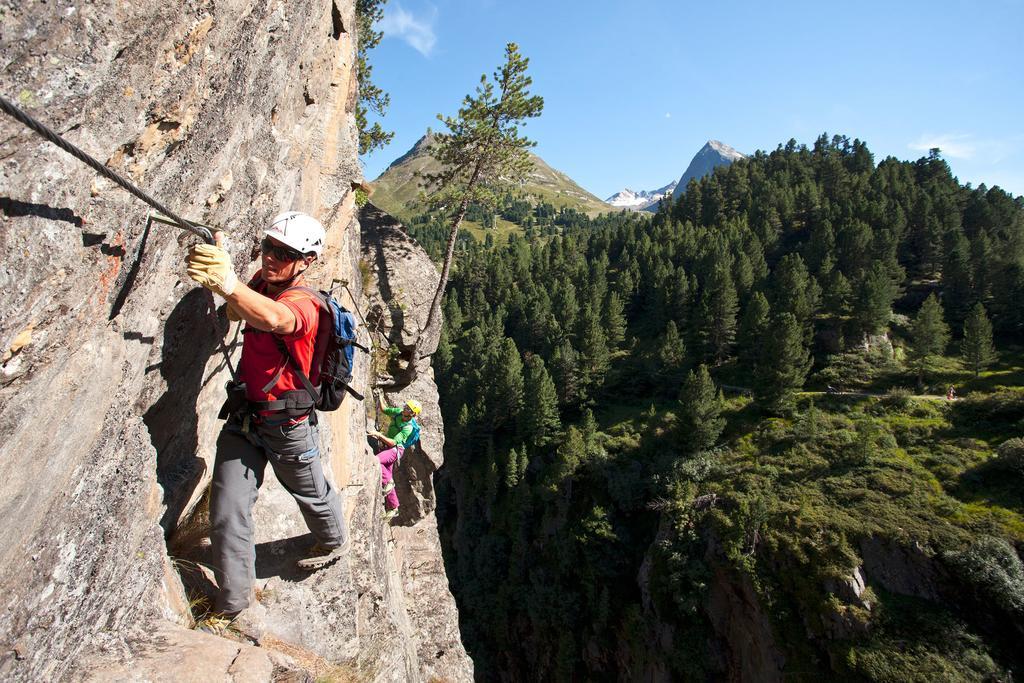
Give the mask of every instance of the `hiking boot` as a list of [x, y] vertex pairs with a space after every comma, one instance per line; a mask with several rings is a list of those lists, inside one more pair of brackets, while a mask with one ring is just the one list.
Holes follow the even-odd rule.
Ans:
[[297, 560], [296, 565], [299, 569], [308, 570], [315, 570], [320, 569], [334, 562], [338, 559], [348, 550], [349, 544], [347, 540], [341, 545], [333, 548], [329, 548], [317, 542], [308, 550], [305, 557]]
[[386, 495], [395, 489], [395, 485], [393, 480], [383, 487], [382, 492], [383, 495]]
[[393, 508], [391, 509], [387, 509], [382, 515], [382, 520], [387, 523], [398, 515], [398, 508]]

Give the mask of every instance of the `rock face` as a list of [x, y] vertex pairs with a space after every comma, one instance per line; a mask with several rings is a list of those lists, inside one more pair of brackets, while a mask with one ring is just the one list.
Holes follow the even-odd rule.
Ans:
[[[205, 492], [211, 475], [223, 385], [238, 360], [242, 338], [213, 307], [219, 302], [186, 278], [183, 250], [198, 238], [145, 218], [147, 207], [10, 119], [0, 116], [0, 244], [6, 256], [0, 267], [6, 303], [0, 310], [0, 446], [0, 507], [7, 541], [0, 550], [0, 676], [6, 680], [179, 680], [200, 679], [269, 680], [271, 673], [322, 676], [334, 666], [372, 680], [471, 679], [472, 666], [459, 641], [454, 605], [442, 575], [425, 582], [420, 566], [440, 567], [440, 556], [417, 559], [433, 507], [425, 484], [417, 502], [423, 531], [407, 541], [380, 523], [379, 467], [365, 439], [367, 410], [354, 400], [322, 419], [325, 464], [335, 485], [343, 491], [354, 544], [348, 557], [310, 576], [293, 573], [294, 552], [309, 541], [296, 506], [269, 475], [256, 508], [258, 598], [267, 636], [259, 649], [187, 630], [205, 579]], [[5, 27], [0, 43], [0, 92], [185, 217], [228, 230], [227, 248], [241, 277], [255, 271], [261, 225], [282, 209], [302, 209], [319, 217], [329, 232], [327, 250], [310, 274], [321, 288], [347, 281], [335, 294], [359, 304], [363, 295], [359, 265], [360, 235], [351, 184], [360, 181], [354, 120], [354, 1], [196, 4], [0, 2]], [[432, 466], [441, 456], [440, 421], [423, 443]], [[356, 368], [359, 388], [369, 383], [370, 358], [362, 354]], [[424, 620], [424, 609], [447, 623]]]
[[[444, 432], [438, 402], [438, 393], [431, 370], [419, 375], [412, 384], [383, 395], [388, 404], [398, 406], [411, 398], [422, 402], [423, 411], [417, 419], [421, 427], [420, 442], [405, 453], [396, 471], [396, 489], [401, 503], [393, 532], [400, 561], [408, 612], [419, 636], [417, 653], [425, 677], [441, 680], [468, 680], [465, 673], [472, 671], [458, 631], [458, 617], [454, 601], [448, 590], [436, 517], [435, 474], [443, 463]], [[373, 270], [375, 286], [368, 292], [368, 322], [384, 354], [394, 363], [400, 362], [416, 340], [409, 330], [421, 331], [425, 324], [432, 296], [440, 277], [425, 251], [406, 234], [398, 221], [371, 204], [361, 210], [363, 261]], [[439, 341], [435, 338], [419, 348], [422, 353], [433, 353]], [[374, 416], [382, 429], [384, 425], [384, 416]], [[438, 600], [440, 595], [448, 595], [448, 600]]]
[[749, 579], [730, 572], [721, 567], [715, 567], [709, 588], [707, 612], [722, 652], [718, 653], [726, 671], [730, 672], [729, 680], [767, 682], [783, 680], [784, 657], [775, 641], [769, 617], [765, 612]]
[[[366, 268], [372, 268], [375, 275], [376, 286], [370, 294], [370, 307], [367, 313], [367, 322], [371, 329], [383, 339], [385, 344], [399, 354], [408, 352], [425, 328], [430, 306], [440, 275], [423, 250], [404, 230], [399, 221], [372, 204], [367, 204], [360, 213], [363, 249], [362, 256]], [[433, 354], [438, 343], [436, 338], [432, 343], [421, 345], [420, 352], [426, 355]]]

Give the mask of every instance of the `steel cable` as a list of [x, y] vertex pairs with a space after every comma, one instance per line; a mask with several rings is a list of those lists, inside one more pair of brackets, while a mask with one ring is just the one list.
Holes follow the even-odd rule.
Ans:
[[176, 222], [180, 227], [202, 237], [209, 245], [214, 243], [212, 233], [204, 227], [196, 225], [180, 217], [162, 204], [91, 156], [66, 140], [58, 134], [17, 107], [5, 98], [0, 95], [0, 110], [12, 117], [44, 138], [89, 166], [102, 175]]

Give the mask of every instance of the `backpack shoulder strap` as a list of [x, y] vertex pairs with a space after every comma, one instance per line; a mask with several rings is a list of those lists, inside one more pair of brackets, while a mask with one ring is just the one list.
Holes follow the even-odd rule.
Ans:
[[[310, 379], [303, 371], [300, 365], [294, 358], [281, 337], [275, 334], [273, 335], [276, 346], [285, 358], [286, 362], [291, 364], [304, 388], [313, 400], [314, 404], [319, 401], [319, 392], [313, 385]], [[299, 290], [310, 294], [312, 298], [324, 312], [331, 313], [322, 293], [306, 286], [294, 286], [286, 289], [277, 295], [275, 300], [288, 291]], [[263, 389], [267, 393], [277, 382], [283, 372], [283, 365]], [[318, 330], [318, 337], [322, 332]]]
[[298, 285], [287, 288], [278, 294], [275, 301], [289, 291], [301, 291], [309, 294], [312, 299], [316, 302], [321, 309], [329, 313], [329, 308], [326, 300], [326, 296], [324, 293], [309, 287], [302, 285]]
[[[319, 391], [315, 388], [307, 375], [302, 371], [301, 367], [291, 354], [281, 338], [275, 335], [274, 338], [276, 345], [285, 358], [287, 362], [291, 364], [304, 388], [309, 394], [315, 405], [319, 400]], [[267, 393], [277, 382], [283, 372], [283, 365], [268, 385], [262, 390]]]

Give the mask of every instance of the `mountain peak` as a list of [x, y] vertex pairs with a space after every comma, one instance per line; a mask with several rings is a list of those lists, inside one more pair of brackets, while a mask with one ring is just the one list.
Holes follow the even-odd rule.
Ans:
[[724, 157], [734, 160], [746, 157], [744, 155], [728, 145], [717, 140], [709, 140], [702, 149], [701, 151], [710, 150]]
[[699, 180], [706, 175], [712, 172], [717, 166], [728, 165], [746, 156], [730, 146], [717, 140], [708, 140], [698, 153], [694, 156], [686, 170], [678, 182], [673, 192], [673, 199], [676, 200], [684, 193], [689, 182], [693, 179]]
[[429, 154], [429, 146], [434, 142], [434, 134], [429, 128], [426, 133], [404, 154], [399, 157], [392, 162], [385, 171], [386, 172], [391, 169], [402, 165], [406, 162], [417, 157]]

